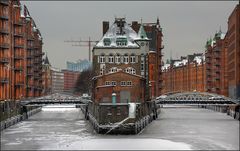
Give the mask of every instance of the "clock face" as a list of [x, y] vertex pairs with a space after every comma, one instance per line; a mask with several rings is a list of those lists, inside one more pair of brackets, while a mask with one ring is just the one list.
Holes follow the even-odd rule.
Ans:
[[144, 42], [141, 42], [141, 46], [144, 46]]

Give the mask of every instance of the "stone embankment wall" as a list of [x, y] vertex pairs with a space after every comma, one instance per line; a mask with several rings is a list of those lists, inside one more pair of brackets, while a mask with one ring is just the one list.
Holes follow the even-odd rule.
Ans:
[[223, 106], [219, 106], [213, 105], [215, 106], [209, 105], [200, 105], [202, 106], [197, 106], [199, 107], [208, 109], [219, 112], [224, 113], [225, 113], [230, 116], [237, 120], [240, 120], [240, 114], [239, 105]]
[[22, 114], [19, 114], [15, 116], [8, 118], [5, 120], [1, 121], [0, 126], [1, 124], [1, 132], [4, 128], [5, 129], [19, 122], [29, 118], [31, 116], [41, 111], [41, 107], [37, 107], [39, 108], [36, 108]]

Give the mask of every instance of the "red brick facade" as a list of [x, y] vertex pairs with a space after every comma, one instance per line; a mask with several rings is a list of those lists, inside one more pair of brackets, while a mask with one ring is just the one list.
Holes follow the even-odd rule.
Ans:
[[[108, 74], [95, 77], [93, 81], [93, 95], [94, 93], [93, 99], [97, 102], [103, 102], [108, 103], [112, 102], [112, 93], [116, 93], [116, 103], [137, 102], [143, 102], [145, 99], [145, 93], [146, 89], [145, 84], [145, 79], [140, 76], [136, 75], [133, 75], [122, 71], [118, 71], [118, 72]], [[125, 96], [129, 94], [129, 97]]]
[[228, 83], [227, 75], [228, 77], [227, 70], [227, 38], [223, 38], [226, 36], [220, 31], [217, 33], [216, 33], [213, 40], [211, 39], [207, 42], [206, 47], [206, 54], [205, 52], [206, 60], [206, 91], [212, 93], [220, 94], [223, 95], [228, 96]]
[[67, 70], [62, 70], [62, 71], [64, 74], [64, 91], [68, 91], [73, 92], [78, 78], [80, 74], [80, 72], [73, 71]]
[[42, 40], [40, 32], [37, 28], [26, 7], [21, 5], [19, 1], [8, 0], [6, 1], [1, 1], [0, 4], [0, 49], [0, 100], [13, 99], [22, 99], [26, 97], [41, 96], [42, 86]]
[[[163, 38], [162, 28], [160, 27], [160, 23], [158, 18], [156, 23], [143, 23], [144, 29], [146, 31], [147, 35], [150, 40], [150, 51], [154, 51], [156, 52], [155, 57], [152, 57], [150, 58], [155, 60], [150, 60], [151, 63], [152, 61], [152, 65], [155, 64], [154, 70], [155, 69], [154, 75], [154, 79], [152, 79], [152, 83], [154, 80], [154, 83], [156, 84], [152, 85], [152, 91], [154, 90], [156, 92], [152, 92], [152, 95], [154, 97], [159, 96], [163, 87], [162, 86], [162, 80], [163, 80], [161, 75], [162, 57], [162, 50], [164, 47], [162, 43], [162, 36]], [[133, 21], [132, 23], [132, 27], [137, 33], [139, 29], [141, 24], [140, 25], [137, 21]]]
[[205, 90], [205, 65], [202, 54], [195, 54], [193, 55], [188, 55], [187, 57], [183, 57], [182, 56], [180, 60], [172, 60], [170, 64], [168, 64], [164, 65], [162, 69], [163, 85], [162, 94], [173, 92], [178, 92], [193, 91], [204, 92]]
[[238, 4], [235, 8], [231, 14], [228, 19], [228, 31], [226, 36], [228, 40], [228, 48], [227, 55], [229, 59], [228, 60], [227, 66], [228, 74], [228, 83], [229, 87], [228, 92], [229, 92], [229, 96], [233, 98], [240, 98], [240, 5]]

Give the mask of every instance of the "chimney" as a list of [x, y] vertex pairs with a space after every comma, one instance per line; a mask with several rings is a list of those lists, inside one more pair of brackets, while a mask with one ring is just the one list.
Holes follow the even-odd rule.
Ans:
[[139, 25], [137, 21], [132, 21], [132, 29], [136, 32], [138, 32], [139, 28]]
[[103, 24], [103, 35], [108, 31], [109, 27], [109, 22], [107, 21], [103, 21], [102, 26]]

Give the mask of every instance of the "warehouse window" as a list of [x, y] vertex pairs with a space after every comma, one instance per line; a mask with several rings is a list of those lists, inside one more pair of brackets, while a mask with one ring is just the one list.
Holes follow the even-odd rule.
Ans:
[[127, 86], [132, 86], [132, 81], [127, 81]]
[[136, 74], [136, 70], [134, 68], [130, 67], [129, 67], [125, 69], [125, 72], [128, 73], [132, 74]]
[[103, 53], [100, 57], [100, 63], [105, 63], [105, 55]]
[[123, 60], [124, 63], [127, 64], [129, 63], [129, 56], [126, 54], [125, 53]]
[[121, 57], [118, 53], [116, 57], [115, 55], [115, 63], [119, 64], [120, 62], [121, 64]]
[[108, 58], [108, 62], [110, 63], [114, 63], [114, 57], [111, 53], [110, 56]]
[[117, 86], [116, 81], [112, 81], [112, 86], [116, 86], [116, 84]]
[[126, 86], [126, 81], [121, 81], [120, 85], [122, 86]]
[[110, 81], [106, 81], [105, 84], [106, 86], [110, 86], [111, 84], [111, 82]]
[[133, 53], [130, 57], [130, 63], [136, 63], [136, 57]]

